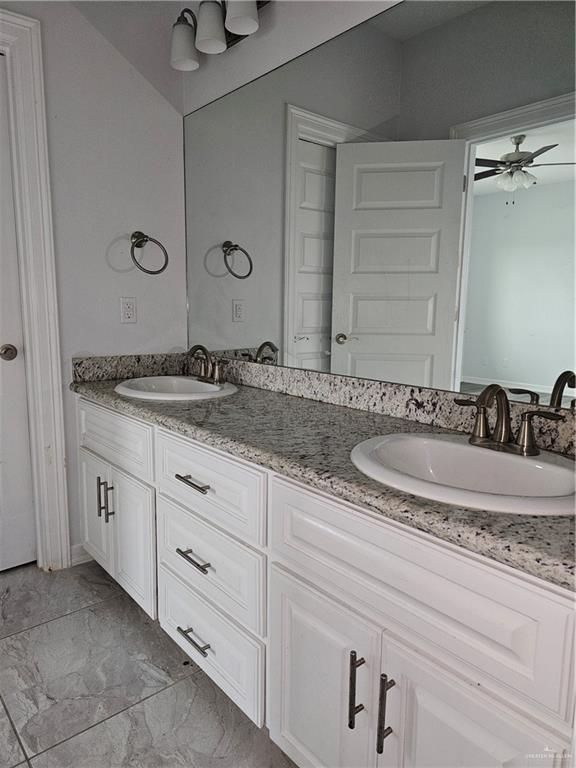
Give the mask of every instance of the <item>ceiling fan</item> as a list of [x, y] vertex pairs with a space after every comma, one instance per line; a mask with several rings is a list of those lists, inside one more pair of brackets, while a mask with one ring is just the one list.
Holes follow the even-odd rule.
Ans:
[[498, 184], [509, 191], [513, 191], [519, 186], [529, 187], [537, 181], [536, 177], [527, 171], [526, 167], [533, 168], [545, 166], [574, 165], [574, 163], [545, 163], [533, 164], [534, 159], [546, 152], [558, 146], [558, 144], [544, 146], [533, 152], [523, 151], [519, 148], [526, 138], [526, 134], [521, 134], [510, 137], [515, 148], [514, 151], [501, 156], [499, 160], [476, 158], [475, 165], [479, 167], [486, 167], [491, 169], [475, 173], [474, 181], [499, 175]]

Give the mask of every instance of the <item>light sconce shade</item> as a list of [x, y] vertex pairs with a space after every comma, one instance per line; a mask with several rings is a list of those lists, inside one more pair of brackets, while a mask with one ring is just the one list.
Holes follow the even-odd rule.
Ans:
[[227, 49], [226, 39], [223, 21], [223, 12], [221, 4], [215, 0], [205, 0], [199, 5], [198, 16], [198, 23], [196, 33], [196, 48], [200, 51], [207, 54], [218, 54], [223, 52]]
[[259, 26], [258, 14], [256, 0], [228, 0], [226, 7], [226, 15], [225, 26], [228, 31], [239, 36], [246, 36], [252, 34], [258, 30]]
[[[200, 64], [197, 52], [195, 46], [195, 30], [197, 26], [196, 18], [193, 12], [188, 9], [184, 9], [173, 26], [172, 34], [170, 64], [174, 69], [182, 71], [193, 71], [199, 68]], [[186, 12], [190, 15], [193, 23], [191, 24], [185, 17]]]

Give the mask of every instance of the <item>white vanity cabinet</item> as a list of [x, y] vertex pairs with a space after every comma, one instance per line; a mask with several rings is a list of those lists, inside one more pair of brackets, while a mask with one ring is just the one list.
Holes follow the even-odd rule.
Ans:
[[[79, 444], [80, 494], [84, 527], [84, 548], [126, 591], [152, 618], [156, 618], [155, 494], [153, 487], [144, 481], [152, 478], [152, 430], [149, 426], [113, 413], [92, 404], [80, 401], [78, 412]], [[133, 476], [130, 471], [137, 471], [143, 478]]]
[[558, 768], [564, 749], [568, 751], [573, 717], [573, 612], [571, 603], [554, 589], [539, 588], [534, 579], [515, 575], [484, 560], [432, 542], [429, 537], [374, 519], [370, 514], [281, 478], [273, 479], [270, 497], [270, 611], [268, 656], [269, 726], [272, 738], [300, 766], [308, 768], [424, 768], [480, 768], [537, 764]]
[[574, 715], [574, 616], [572, 595], [562, 589], [315, 490], [213, 448], [79, 399], [81, 493], [85, 527], [85, 548], [151, 616], [158, 615], [161, 626], [258, 726], [268, 725], [272, 739], [302, 768], [507, 768], [525, 766], [563, 768], [568, 762]]

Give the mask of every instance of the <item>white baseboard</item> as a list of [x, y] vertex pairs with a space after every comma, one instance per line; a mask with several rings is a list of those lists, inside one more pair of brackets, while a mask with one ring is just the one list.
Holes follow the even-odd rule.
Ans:
[[71, 566], [77, 565], [91, 561], [93, 558], [86, 552], [81, 544], [73, 544], [71, 547]]

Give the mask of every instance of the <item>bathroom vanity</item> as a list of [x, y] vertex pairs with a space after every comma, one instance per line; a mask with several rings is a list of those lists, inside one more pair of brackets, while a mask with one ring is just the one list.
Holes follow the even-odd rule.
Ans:
[[425, 425], [241, 387], [233, 398], [201, 404], [133, 403], [115, 395], [112, 382], [73, 384], [77, 394], [79, 458], [86, 549], [258, 726], [267, 725], [273, 740], [302, 768], [546, 765], [555, 768], [568, 763], [574, 718], [574, 622], [571, 563], [561, 556], [571, 520], [488, 514], [425, 501], [381, 486], [360, 474], [348, 459], [350, 447], [361, 438], [387, 431], [431, 431]]

